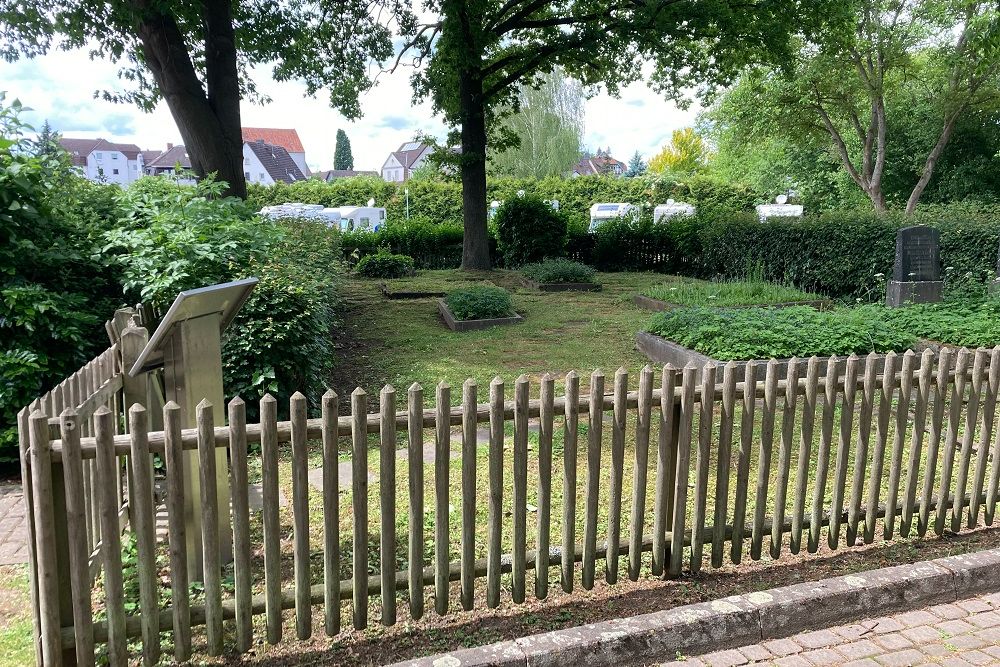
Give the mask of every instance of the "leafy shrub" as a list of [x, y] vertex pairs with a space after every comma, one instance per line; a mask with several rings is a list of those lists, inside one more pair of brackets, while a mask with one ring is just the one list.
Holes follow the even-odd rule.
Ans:
[[819, 311], [809, 307], [726, 309], [686, 308], [658, 313], [652, 316], [647, 331], [720, 360], [735, 360], [859, 354], [873, 352], [903, 351], [916, 344], [917, 336], [879, 316], [875, 309], [886, 310], [880, 306], [867, 306], [860, 308], [845, 308], [826, 311]]
[[494, 319], [511, 316], [514, 312], [512, 299], [510, 293], [500, 287], [484, 286], [477, 286], [453, 290], [445, 296], [445, 301], [453, 315], [460, 320]]
[[20, 107], [17, 103], [6, 105], [0, 92], [0, 462], [17, 458], [16, 412], [105, 348], [108, 342], [102, 324], [120, 302], [117, 272], [105, 263], [94, 240], [99, 238], [104, 221], [100, 213], [79, 205], [82, 195], [98, 192], [73, 172], [67, 156], [56, 145], [37, 147], [23, 139], [23, 134], [31, 129], [19, 120]]
[[549, 258], [558, 257], [564, 255], [567, 232], [567, 221], [564, 215], [539, 198], [528, 196], [518, 196], [507, 201], [499, 208], [493, 221], [496, 228], [498, 250], [506, 266], [514, 267]]
[[376, 232], [347, 232], [342, 235], [341, 243], [346, 256], [357, 260], [386, 248], [392, 253], [407, 255], [413, 258], [415, 267], [429, 269], [454, 268], [460, 265], [462, 254], [463, 232], [461, 225], [441, 224], [434, 224], [423, 218], [413, 218], [407, 223], [391, 222]]
[[985, 300], [949, 301], [932, 304], [915, 304], [900, 308], [889, 309], [879, 306], [870, 306], [872, 316], [886, 319], [890, 324], [922, 338], [970, 348], [991, 347], [1000, 344], [1000, 300], [994, 298]]
[[527, 279], [540, 283], [594, 283], [596, 272], [593, 268], [581, 263], [564, 258], [552, 258], [536, 263], [528, 264], [522, 267], [521, 272]]
[[358, 263], [355, 268], [357, 275], [370, 278], [400, 278], [414, 274], [414, 259], [406, 255], [394, 254], [382, 248], [374, 254], [363, 257]]

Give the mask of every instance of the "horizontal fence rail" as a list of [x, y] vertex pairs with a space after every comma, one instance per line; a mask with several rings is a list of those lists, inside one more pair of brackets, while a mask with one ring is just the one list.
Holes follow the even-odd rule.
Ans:
[[[441, 382], [430, 397], [416, 383], [401, 396], [388, 385], [373, 397], [359, 389], [344, 399], [328, 391], [309, 419], [304, 395], [292, 396], [287, 421], [278, 421], [278, 401], [266, 395], [260, 402], [258, 423], [247, 424], [245, 402], [235, 398], [228, 406], [228, 425], [217, 425], [211, 404], [198, 406], [195, 428], [181, 429], [181, 408], [170, 402], [162, 410], [162, 431], [149, 427], [154, 411], [133, 405], [127, 435], [116, 434], [109, 409], [99, 408], [89, 421], [93, 433], [82, 437], [83, 419], [71, 410], [59, 416], [59, 438], [50, 432], [44, 407], [26, 416], [35, 523], [34, 546], [41, 576], [38, 593], [45, 664], [60, 662], [63, 650], [90, 657], [102, 645], [112, 664], [125, 664], [128, 639], [141, 638], [143, 662], [155, 665], [164, 649], [186, 661], [197, 646], [216, 656], [232, 631], [238, 652], [247, 651], [254, 641], [253, 616], [262, 615], [266, 642], [281, 641], [286, 610], [293, 610], [295, 638], [308, 639], [319, 606], [325, 635], [444, 613], [547, 597], [553, 585], [565, 593], [621, 578], [662, 577], [761, 558], [870, 544], [878, 539], [956, 532], [993, 522], [1000, 483], [1000, 444], [995, 421], [1000, 371], [1000, 348], [857, 358], [808, 361], [802, 374], [795, 363], [782, 378], [776, 361], [639, 371], [637, 382], [622, 368], [608, 379], [598, 370], [584, 380], [573, 371], [557, 379], [520, 377], [509, 387], [498, 377], [485, 388], [470, 380], [455, 390]], [[85, 532], [71, 529], [61, 538], [48, 529], [57, 511], [76, 518], [81, 506], [80, 470], [94, 465], [102, 526], [113, 527], [115, 460], [127, 461], [134, 563], [125, 562], [118, 532], [101, 544], [102, 589], [95, 588], [81, 564], [87, 545]], [[185, 495], [192, 486], [181, 458], [190, 450], [200, 461], [203, 594], [191, 597], [192, 565], [185, 556]], [[218, 517], [215, 451], [227, 449], [232, 516]], [[156, 538], [157, 507], [150, 459], [155, 453], [164, 463], [166, 543]], [[235, 546], [231, 565], [220, 551], [219, 520]], [[59, 622], [61, 585], [71, 592], [71, 620]], [[250, 484], [259, 486], [263, 507], [251, 509]], [[260, 464], [251, 466], [247, 447], [259, 443]], [[232, 594], [222, 590], [223, 572], [231, 572]], [[173, 643], [164, 648], [162, 632], [172, 630]], [[93, 619], [94, 608], [106, 611], [106, 621]], [[124, 601], [123, 584], [139, 596]]]

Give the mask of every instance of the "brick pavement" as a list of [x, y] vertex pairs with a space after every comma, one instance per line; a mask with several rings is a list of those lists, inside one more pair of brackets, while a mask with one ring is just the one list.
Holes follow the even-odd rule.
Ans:
[[801, 633], [791, 637], [666, 663], [672, 667], [736, 667], [742, 665], [776, 665], [780, 667], [811, 667], [825, 665], [839, 665], [851, 667], [900, 667], [924, 665], [942, 665], [950, 667], [962, 667], [970, 665], [1000, 665], [1000, 592], [950, 604], [937, 605], [918, 610], [831, 628]]
[[27, 529], [25, 521], [25, 509], [21, 487], [19, 483], [0, 483], [0, 565], [22, 564], [28, 562], [27, 537]]

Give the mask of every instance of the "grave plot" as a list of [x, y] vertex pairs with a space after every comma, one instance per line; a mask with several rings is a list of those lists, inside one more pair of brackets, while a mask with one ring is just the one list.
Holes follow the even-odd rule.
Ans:
[[764, 306], [779, 308], [794, 306], [809, 306], [826, 310], [832, 305], [830, 300], [820, 295], [804, 291], [790, 286], [767, 282], [757, 278], [750, 278], [745, 280], [721, 282], [689, 281], [667, 283], [647, 288], [633, 298], [639, 307], [655, 311], [665, 311], [684, 307], [741, 308]]

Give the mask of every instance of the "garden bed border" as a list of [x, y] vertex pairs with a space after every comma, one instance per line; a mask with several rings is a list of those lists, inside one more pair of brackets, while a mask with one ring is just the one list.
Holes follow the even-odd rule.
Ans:
[[523, 284], [530, 288], [545, 292], [583, 291], [588, 292], [597, 292], [602, 291], [603, 287], [600, 283], [594, 282], [568, 282], [560, 283], [556, 282], [542, 283], [531, 280], [527, 278], [522, 278]]
[[523, 322], [524, 318], [515, 312], [512, 317], [471, 320], [461, 320], [456, 318], [443, 298], [438, 298], [438, 309], [446, 325], [452, 330], [458, 332], [487, 329], [496, 326], [515, 324]]
[[398, 291], [390, 291], [387, 283], [381, 283], [379, 289], [384, 297], [391, 300], [401, 300], [427, 298], [437, 298], [442, 297], [447, 293], [443, 291], [408, 291], [404, 290]]

